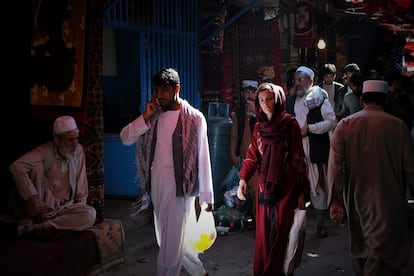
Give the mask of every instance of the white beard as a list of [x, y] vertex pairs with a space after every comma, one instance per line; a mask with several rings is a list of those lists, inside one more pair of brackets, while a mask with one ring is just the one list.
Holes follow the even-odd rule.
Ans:
[[300, 97], [303, 97], [304, 95], [309, 93], [310, 89], [313, 86], [309, 85], [307, 86], [306, 86], [296, 91], [296, 95]]
[[75, 151], [70, 148], [64, 146], [64, 145], [60, 145], [58, 149], [61, 156], [67, 159], [69, 159], [73, 157], [74, 157]]

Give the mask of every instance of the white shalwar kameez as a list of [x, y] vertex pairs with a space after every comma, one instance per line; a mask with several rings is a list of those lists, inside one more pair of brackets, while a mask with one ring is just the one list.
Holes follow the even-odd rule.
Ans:
[[[199, 253], [190, 247], [186, 242], [186, 228], [190, 219], [195, 222], [189, 225], [195, 225], [196, 217], [189, 214], [195, 214], [195, 197], [186, 196], [182, 197], [176, 197], [176, 186], [174, 169], [173, 152], [172, 136], [177, 124], [180, 111], [176, 111], [166, 111], [159, 115], [157, 126], [157, 136], [153, 162], [151, 168], [151, 197], [153, 206], [155, 231], [157, 242], [160, 248], [158, 255], [157, 266], [157, 276], [180, 276], [182, 265], [190, 275], [195, 276], [202, 275], [206, 272], [201, 261], [198, 256]], [[146, 132], [150, 128], [146, 124], [142, 116], [140, 116], [130, 124], [130, 127], [121, 132], [121, 138], [125, 144], [131, 144], [136, 141], [136, 137]], [[211, 171], [202, 171], [205, 170], [211, 170], [210, 164], [205, 160], [205, 154], [202, 154], [206, 149], [203, 135], [198, 135], [199, 139], [199, 174], [206, 177], [211, 176]], [[200, 202], [201, 204], [206, 195], [200, 180]], [[207, 132], [204, 126], [198, 126], [201, 128], [200, 133]]]
[[[304, 151], [306, 158], [309, 181], [310, 181], [310, 192], [311, 199], [313, 206], [317, 209], [323, 210], [327, 208], [327, 198], [322, 190], [317, 186], [318, 182], [319, 175], [318, 170], [318, 166], [316, 163], [312, 163], [310, 159], [309, 142], [309, 137], [305, 135], [302, 139]], [[325, 100], [321, 107], [321, 113], [324, 120], [315, 124], [309, 125], [309, 132], [317, 134], [322, 134], [334, 129], [336, 125], [336, 117], [332, 107], [329, 101]], [[295, 117], [298, 122], [300, 127], [304, 127], [307, 123], [307, 115], [309, 111], [308, 107], [305, 105], [305, 101], [306, 95], [302, 97], [297, 96], [295, 101], [294, 108]], [[323, 174], [326, 178], [327, 173], [325, 170]]]
[[180, 275], [181, 263], [191, 275], [201, 275], [205, 272], [202, 263], [198, 257], [198, 252], [189, 248], [185, 243], [185, 231], [186, 225], [189, 219], [190, 208], [195, 208], [195, 197], [176, 197], [176, 187], [174, 170], [172, 136], [177, 124], [179, 113], [179, 111], [167, 111], [159, 115], [157, 131], [157, 139], [151, 171], [151, 195], [153, 203], [155, 231], [158, 245], [163, 249], [159, 251], [158, 260], [158, 275]]

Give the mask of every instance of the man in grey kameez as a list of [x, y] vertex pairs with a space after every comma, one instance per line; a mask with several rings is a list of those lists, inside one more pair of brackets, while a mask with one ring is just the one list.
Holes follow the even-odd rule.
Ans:
[[38, 146], [25, 154], [12, 163], [9, 168], [16, 185], [8, 200], [8, 206], [13, 214], [19, 219], [19, 225], [17, 229], [17, 235], [29, 232], [42, 230], [59, 229], [81, 231], [94, 225], [96, 217], [96, 210], [87, 204], [88, 190], [85, 155], [82, 145], [78, 144], [79, 130], [73, 117], [67, 116], [62, 116], [55, 119], [53, 130], [53, 140]]

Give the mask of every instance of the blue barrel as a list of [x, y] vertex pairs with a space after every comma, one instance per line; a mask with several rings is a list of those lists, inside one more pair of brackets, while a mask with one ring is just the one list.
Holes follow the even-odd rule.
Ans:
[[208, 131], [207, 129], [209, 143], [210, 155], [212, 170], [212, 174], [214, 189], [216, 206], [218, 207], [224, 204], [224, 196], [225, 188], [222, 184], [224, 179], [231, 168], [230, 145], [232, 121], [229, 116], [229, 103], [210, 102], [208, 106], [208, 114], [207, 119]]

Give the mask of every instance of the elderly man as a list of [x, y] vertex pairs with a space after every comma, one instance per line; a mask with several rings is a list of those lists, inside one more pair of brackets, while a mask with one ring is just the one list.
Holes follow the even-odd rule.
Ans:
[[413, 233], [409, 228], [408, 207], [405, 199], [407, 188], [414, 196], [414, 142], [407, 127], [402, 120], [384, 112], [382, 105], [386, 100], [388, 92], [387, 82], [379, 80], [368, 80], [363, 83], [361, 102], [363, 109], [341, 120], [338, 124], [333, 135], [330, 149], [328, 173], [328, 183], [333, 189], [330, 217], [338, 223], [345, 223], [347, 217], [350, 247], [355, 272], [357, 276], [368, 275], [400, 275], [401, 270], [408, 261], [410, 252], [410, 243]]
[[85, 155], [82, 146], [78, 143], [79, 135], [79, 130], [74, 119], [69, 116], [62, 116], [55, 120], [53, 128], [53, 140], [39, 146], [28, 152], [11, 164], [9, 168], [15, 182], [16, 188], [9, 198], [8, 205], [12, 212], [21, 220], [16, 233], [20, 235], [26, 232], [55, 229], [59, 229], [81, 231], [90, 227], [95, 223], [96, 211], [92, 206], [87, 205], [88, 189], [88, 183], [86, 174]]
[[309, 68], [305, 66], [299, 66], [295, 72], [294, 79], [296, 89], [295, 94], [287, 97], [286, 106], [286, 111], [294, 115], [301, 128], [303, 145], [307, 163], [309, 182], [310, 180], [310, 195], [316, 218], [315, 237], [320, 238], [326, 238], [328, 235], [328, 231], [325, 225], [325, 219], [328, 215], [328, 205], [327, 196], [329, 193], [326, 183], [326, 174], [330, 142], [328, 133], [336, 127], [336, 117], [332, 106], [329, 101], [326, 91], [318, 86], [314, 86], [314, 72]]

